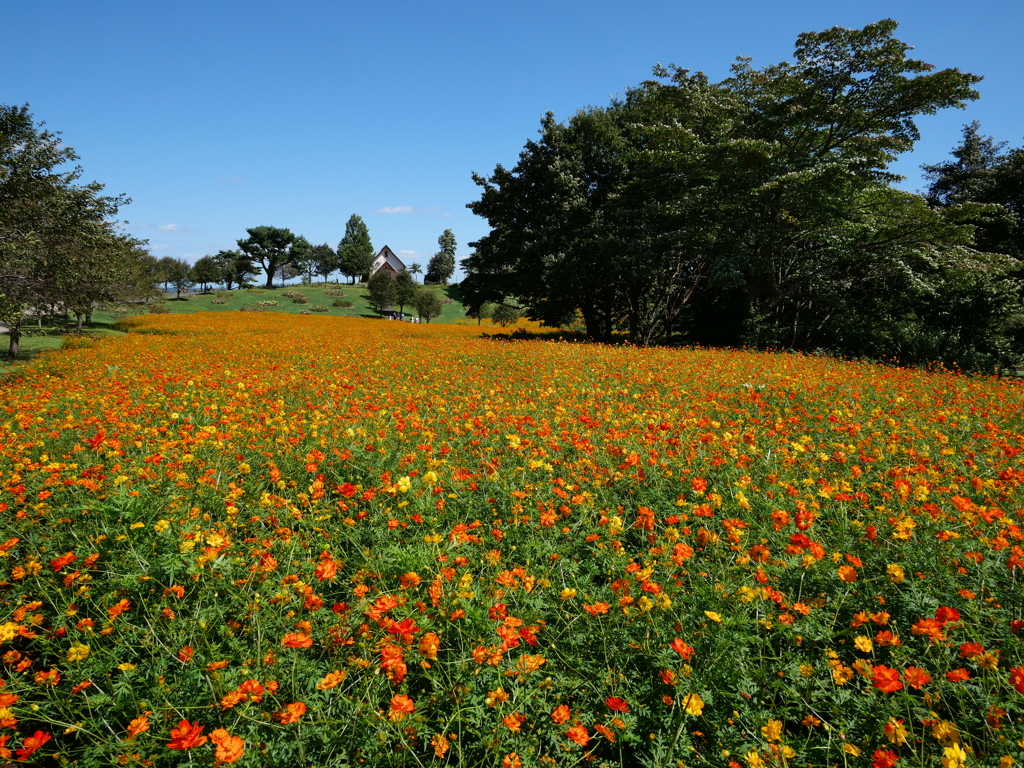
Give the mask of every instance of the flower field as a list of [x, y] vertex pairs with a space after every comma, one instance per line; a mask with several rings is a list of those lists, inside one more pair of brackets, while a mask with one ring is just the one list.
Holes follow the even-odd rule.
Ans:
[[134, 317], [128, 336], [47, 353], [0, 384], [0, 758], [44, 765], [458, 766], [1010, 766], [1024, 763], [1024, 394], [1020, 384], [779, 354], [648, 349], [480, 338], [477, 327], [245, 313]]

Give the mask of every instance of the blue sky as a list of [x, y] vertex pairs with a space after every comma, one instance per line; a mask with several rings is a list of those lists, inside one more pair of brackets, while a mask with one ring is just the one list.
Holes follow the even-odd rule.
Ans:
[[1019, 147], [1024, 143], [1024, 46], [1024, 2], [994, 0], [969, 6], [952, 0], [750, 2], [746, 0], [646, 2], [551, 0], [502, 3], [381, 0], [375, 3], [211, 0], [158, 3], [118, 0], [56, 0], [43, 3], [5, 3], [0, 65], [0, 103], [26, 104], [81, 155], [84, 176], [134, 200], [121, 211], [132, 235], [149, 240], [153, 255], [195, 258], [234, 245], [246, 228], [263, 224], [290, 228], [315, 243], [338, 243], [351, 213], [364, 217], [376, 248], [387, 244], [408, 262], [427, 263], [446, 227], [455, 231], [459, 259], [469, 254], [468, 243], [486, 233], [486, 224], [464, 207], [479, 195], [470, 173], [490, 173], [498, 162], [510, 166], [548, 109], [564, 120], [580, 107], [607, 104], [609, 97], [649, 77], [652, 65], [674, 63], [722, 80], [736, 56], [751, 56], [756, 67], [790, 59], [797, 34], [836, 26], [859, 27], [886, 17], [901, 22], [897, 35], [928, 63], [982, 75], [981, 98], [963, 111], [953, 110], [918, 121], [923, 136], [915, 152], [896, 165], [910, 190], [920, 189], [919, 165], [946, 160], [965, 122], [980, 120], [984, 132]]

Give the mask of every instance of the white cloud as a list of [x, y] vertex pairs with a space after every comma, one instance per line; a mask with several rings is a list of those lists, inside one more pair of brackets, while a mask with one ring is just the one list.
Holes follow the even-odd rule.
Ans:
[[396, 206], [394, 207], [385, 207], [374, 211], [374, 213], [383, 214], [408, 213], [415, 211], [411, 206]]
[[160, 225], [156, 228], [162, 232], [174, 232], [185, 233], [195, 231], [190, 229], [181, 227], [179, 225], [173, 223], [171, 224]]
[[148, 246], [149, 250], [154, 251], [164, 251], [170, 249], [170, 244], [152, 244]]

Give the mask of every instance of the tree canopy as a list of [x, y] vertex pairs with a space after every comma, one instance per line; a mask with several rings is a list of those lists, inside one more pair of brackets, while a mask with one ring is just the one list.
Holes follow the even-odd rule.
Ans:
[[451, 229], [446, 229], [438, 239], [439, 251], [430, 259], [425, 276], [425, 281], [446, 285], [454, 273], [456, 264], [455, 257], [457, 245], [455, 237]]
[[[740, 58], [727, 79], [714, 84], [702, 73], [671, 66], [604, 107], [582, 109], [563, 123], [546, 114], [537, 140], [528, 141], [513, 169], [498, 166], [490, 176], [473, 175], [483, 193], [467, 207], [488, 221], [492, 231], [473, 244], [477, 251], [464, 262], [463, 297], [472, 312], [486, 302], [517, 301], [532, 318], [558, 326], [580, 316], [590, 337], [604, 342], [623, 332], [639, 345], [668, 341], [832, 349], [850, 355], [956, 358], [1011, 301], [1006, 269], [972, 247], [971, 229], [959, 214], [928, 205], [924, 198], [895, 189], [889, 164], [918, 140], [916, 118], [975, 99], [979, 77], [952, 69], [939, 70], [908, 55], [911, 47], [895, 38], [896, 22], [886, 19], [857, 30], [837, 28], [798, 36], [793, 61], [759, 68]], [[983, 313], [952, 318], [938, 309], [953, 287], [990, 296]], [[999, 344], [986, 346], [986, 354], [1000, 355]]]
[[130, 201], [124, 196], [102, 196], [103, 185], [96, 183], [79, 184], [83, 169], [72, 165], [79, 156], [59, 138], [61, 134], [43, 129], [44, 122], [37, 125], [27, 106], [0, 105], [0, 322], [10, 328], [10, 357], [17, 357], [25, 311], [46, 309], [91, 315], [94, 304], [144, 297], [151, 293], [156, 274], [153, 262], [143, 247], [144, 243], [117, 231], [113, 219], [119, 208]]
[[368, 278], [374, 256], [374, 252], [367, 226], [360, 216], [353, 214], [346, 224], [345, 233], [337, 248], [337, 254], [339, 269], [342, 273], [350, 277], [353, 285], [358, 279]]
[[237, 241], [239, 250], [251, 259], [260, 263], [266, 276], [266, 288], [273, 288], [273, 280], [278, 271], [288, 265], [301, 261], [310, 247], [306, 239], [293, 233], [288, 229], [269, 226], [259, 226], [246, 229], [249, 238]]

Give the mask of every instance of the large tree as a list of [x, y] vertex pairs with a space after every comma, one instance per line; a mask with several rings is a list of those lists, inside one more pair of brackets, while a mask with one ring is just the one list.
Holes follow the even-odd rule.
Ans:
[[307, 262], [311, 267], [313, 274], [323, 277], [325, 284], [330, 275], [338, 269], [338, 259], [335, 251], [328, 243], [325, 243], [311, 247], [307, 256]]
[[411, 303], [415, 296], [418, 290], [418, 286], [408, 271], [403, 270], [396, 275], [394, 281], [394, 291], [393, 302], [399, 306], [399, 311], [404, 313], [405, 307]]
[[456, 263], [455, 256], [457, 244], [455, 237], [451, 229], [446, 229], [438, 239], [439, 251], [430, 259], [425, 276], [426, 281], [446, 285], [454, 273]]
[[[669, 338], [675, 331], [694, 341], [814, 346], [825, 340], [841, 349], [851, 316], [836, 310], [837, 286], [881, 286], [889, 275], [921, 275], [933, 269], [935, 252], [964, 247], [964, 229], [952, 218], [933, 215], [926, 207], [892, 190], [888, 164], [917, 140], [916, 117], [975, 98], [977, 77], [951, 69], [939, 71], [907, 56], [910, 47], [894, 38], [895, 22], [885, 20], [859, 30], [833, 29], [798, 37], [794, 62], [756, 69], [745, 59], [734, 66], [732, 76], [718, 84], [681, 68], [655, 69], [657, 79], [633, 89], [606, 108], [582, 110], [562, 124], [547, 115], [537, 141], [528, 142], [514, 169], [497, 168], [489, 178], [474, 176], [484, 193], [468, 207], [491, 222], [491, 232], [474, 245], [477, 253], [463, 262], [467, 272], [462, 291], [470, 307], [514, 297], [538, 320], [560, 324], [581, 313], [590, 336], [604, 340], [620, 329], [642, 344]], [[898, 247], [885, 247], [872, 233], [899, 232]]]
[[358, 279], [367, 279], [375, 255], [367, 226], [360, 216], [353, 214], [346, 224], [345, 233], [337, 248], [339, 270], [350, 277], [353, 285]]
[[0, 322], [10, 329], [9, 356], [17, 357], [25, 311], [47, 307], [91, 314], [92, 303], [114, 297], [118, 284], [139, 279], [144, 270], [127, 267], [140, 264], [141, 243], [116, 232], [111, 219], [128, 199], [101, 195], [103, 186], [97, 183], [79, 184], [82, 168], [71, 165], [79, 156], [54, 133], [37, 126], [27, 106], [0, 105]]
[[245, 255], [261, 264], [266, 277], [265, 288], [273, 288], [273, 280], [279, 269], [300, 260], [310, 247], [305, 238], [297, 236], [288, 229], [269, 226], [260, 226], [246, 229], [249, 238], [237, 241], [238, 247]]
[[251, 285], [253, 278], [258, 276], [262, 270], [254, 265], [250, 257], [237, 250], [221, 250], [212, 257], [216, 262], [220, 271], [219, 281], [225, 285], [226, 290], [231, 290], [236, 283], [240, 289]]
[[199, 284], [203, 292], [207, 291], [210, 285], [223, 282], [224, 273], [216, 259], [212, 256], [207, 255], [200, 258], [196, 262], [192, 267], [191, 277], [193, 282]]
[[395, 301], [395, 279], [390, 271], [380, 268], [367, 282], [367, 295], [368, 301], [378, 312], [382, 312]]

